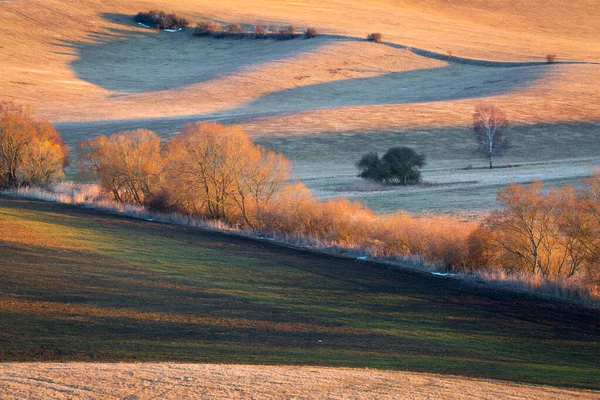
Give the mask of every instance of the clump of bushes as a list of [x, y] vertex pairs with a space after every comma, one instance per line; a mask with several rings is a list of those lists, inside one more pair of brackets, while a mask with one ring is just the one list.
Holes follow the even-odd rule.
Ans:
[[381, 33], [372, 33], [368, 35], [367, 38], [368, 41], [372, 41], [378, 43], [382, 42], [383, 36]]
[[360, 171], [359, 177], [376, 182], [397, 185], [406, 185], [419, 183], [421, 180], [421, 173], [419, 169], [425, 165], [425, 156], [408, 147], [397, 147], [389, 149], [380, 159], [377, 153], [367, 153], [355, 164]]
[[306, 29], [304, 36], [307, 38], [314, 38], [318, 36], [318, 31], [315, 29], [317, 28], [310, 27]]
[[256, 25], [254, 28], [254, 33], [256, 38], [265, 38], [268, 33], [268, 31], [265, 27], [260, 25]]
[[555, 63], [557, 59], [557, 55], [555, 54], [547, 54], [545, 58], [546, 58], [546, 62], [549, 64]]
[[291, 25], [289, 26], [279, 28], [278, 33], [279, 34], [274, 37], [278, 40], [286, 40], [293, 39], [296, 35], [297, 30], [295, 26]]
[[220, 25], [216, 23], [212, 22], [202, 22], [197, 24], [194, 31], [194, 35], [197, 36], [210, 36], [222, 31], [222, 29]]
[[270, 32], [266, 27], [259, 25], [254, 26], [253, 30], [250, 31], [240, 24], [232, 24], [228, 25], [224, 28], [218, 24], [211, 22], [202, 22], [197, 25], [194, 32], [194, 36], [210, 36], [216, 38], [240, 38], [263, 39], [286, 40], [302, 37], [309, 39], [317, 37], [319, 32], [314, 28], [309, 28], [303, 33], [299, 33], [296, 27], [292, 25], [275, 29]]
[[134, 17], [134, 21], [156, 29], [178, 29], [187, 27], [191, 24], [190, 20], [173, 13], [169, 14], [163, 11], [155, 10], [151, 10], [147, 12], [140, 12]]

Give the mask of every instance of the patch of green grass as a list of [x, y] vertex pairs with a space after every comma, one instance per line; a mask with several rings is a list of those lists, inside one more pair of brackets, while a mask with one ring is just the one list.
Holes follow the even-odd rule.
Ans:
[[75, 207], [0, 197], [0, 358], [4, 361], [64, 360], [127, 361], [176, 361], [271, 364], [298, 364], [401, 369], [600, 389], [600, 311], [466, 285], [457, 281], [392, 269], [368, 263], [323, 256], [241, 238], [187, 228], [127, 219]]

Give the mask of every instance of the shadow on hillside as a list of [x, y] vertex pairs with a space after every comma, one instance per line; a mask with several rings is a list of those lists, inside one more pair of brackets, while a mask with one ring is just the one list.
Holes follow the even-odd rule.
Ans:
[[237, 111], [244, 113], [252, 113], [264, 110], [281, 113], [303, 111], [322, 108], [387, 104], [419, 103], [478, 98], [482, 98], [504, 94], [528, 87], [546, 74], [551, 67], [545, 66], [510, 68], [499, 68], [472, 66], [457, 64], [449, 64], [444, 67], [386, 74], [378, 77], [347, 79], [294, 88], [272, 93], [260, 98]]
[[123, 14], [103, 14], [102, 17], [111, 24], [119, 24], [123, 27], [109, 26], [88, 36], [85, 41], [66, 41], [55, 43], [56, 47], [69, 48], [78, 58], [72, 62], [71, 66], [79, 78], [108, 90], [119, 92], [141, 93], [178, 88], [211, 80], [223, 75], [237, 73], [253, 66], [288, 58], [303, 52], [309, 52], [331, 41], [326, 38], [307, 40], [301, 39], [283, 42], [270, 40], [266, 41], [202, 38], [192, 36], [191, 27], [181, 32], [170, 32], [139, 28], [132, 20], [131, 16]]

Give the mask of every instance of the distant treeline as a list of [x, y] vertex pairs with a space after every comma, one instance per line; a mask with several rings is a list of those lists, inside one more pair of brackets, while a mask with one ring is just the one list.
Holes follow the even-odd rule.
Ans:
[[292, 25], [283, 27], [270, 28], [260, 25], [250, 27], [238, 24], [231, 24], [223, 26], [213, 22], [202, 22], [197, 25], [194, 31], [194, 35], [199, 36], [210, 36], [216, 38], [239, 38], [262, 39], [288, 40], [303, 37], [308, 39], [313, 38], [318, 36], [318, 31], [314, 28], [308, 28], [303, 32], [298, 32], [296, 27]]
[[191, 24], [190, 20], [173, 13], [169, 14], [163, 11], [155, 10], [151, 10], [147, 12], [140, 12], [134, 17], [134, 21], [155, 29], [178, 29], [187, 27]]

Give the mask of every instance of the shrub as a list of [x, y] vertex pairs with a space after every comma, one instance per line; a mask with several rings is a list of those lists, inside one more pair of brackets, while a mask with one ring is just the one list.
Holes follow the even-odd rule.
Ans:
[[367, 36], [367, 40], [370, 41], [377, 42], [375, 43], [379, 43], [381, 42], [383, 37], [381, 33], [372, 33]]
[[242, 27], [240, 24], [229, 24], [226, 29], [227, 33], [234, 34], [238, 34], [243, 32], [243, 28]]
[[140, 12], [134, 17], [134, 21], [156, 29], [175, 29], [184, 28], [190, 25], [191, 21], [184, 17], [179, 16], [175, 14], [167, 14], [166, 12], [157, 10], [152, 10], [148, 12]]
[[197, 24], [193, 34], [196, 36], [206, 36], [213, 35], [221, 31], [221, 27], [219, 24], [211, 22], [203, 22]]
[[317, 37], [318, 35], [318, 31], [314, 28], [307, 28], [304, 34], [305, 38], [309, 38], [308, 39]]
[[286, 40], [293, 39], [296, 35], [297, 30], [295, 26], [291, 25], [290, 26], [284, 27], [279, 28], [276, 38], [279, 40]]
[[254, 33], [257, 38], [265, 38], [268, 32], [266, 28], [265, 27], [260, 25], [256, 25], [254, 28]]
[[555, 54], [547, 54], [545, 58], [546, 58], [546, 62], [549, 64], [555, 63], [557, 59], [557, 55]]
[[404, 185], [419, 183], [421, 180], [421, 174], [419, 169], [425, 165], [425, 156], [407, 147], [396, 147], [388, 150], [381, 159], [376, 153], [367, 153], [357, 162], [356, 166], [361, 171], [358, 176], [365, 179], [389, 184]]

